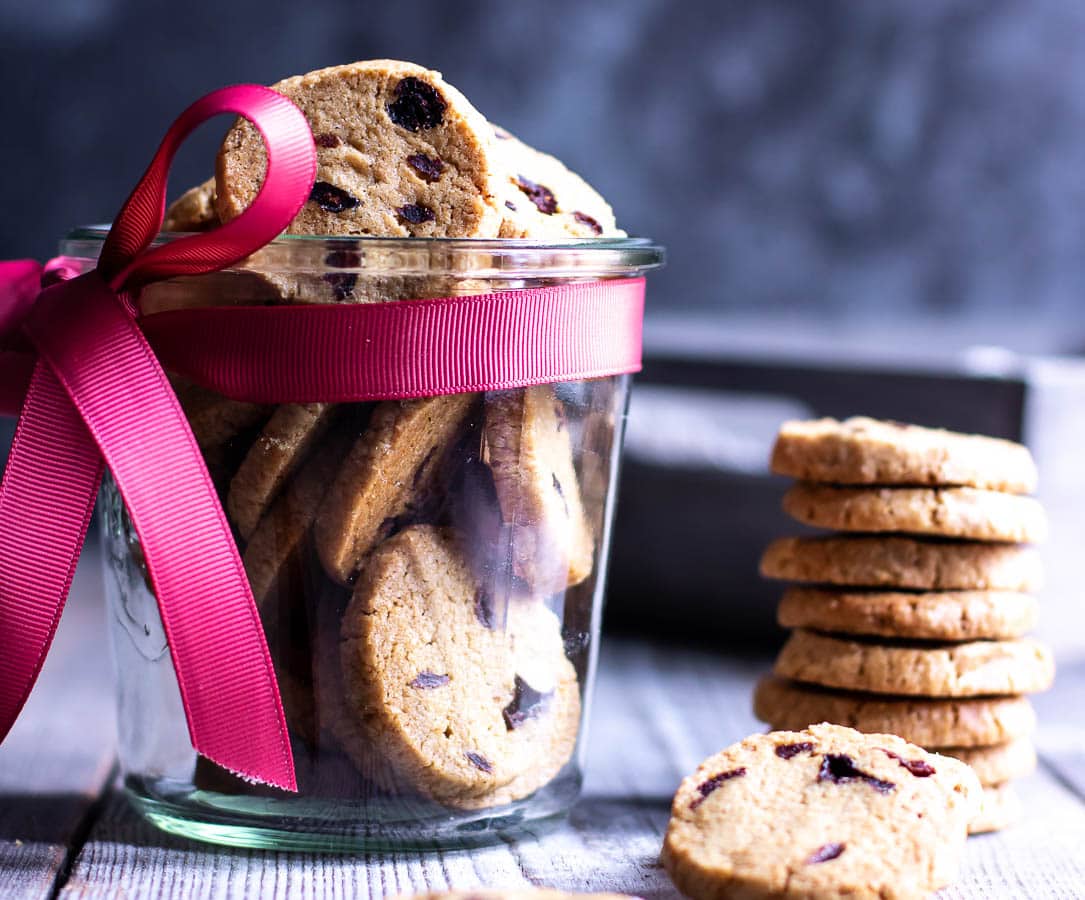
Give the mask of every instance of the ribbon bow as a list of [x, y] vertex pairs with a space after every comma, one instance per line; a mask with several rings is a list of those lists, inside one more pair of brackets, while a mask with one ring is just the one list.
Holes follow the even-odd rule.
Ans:
[[[317, 164], [312, 136], [303, 114], [284, 97], [264, 87], [241, 86], [215, 91], [186, 110], [168, 132], [148, 170], [114, 222], [94, 271], [75, 277], [62, 258], [42, 268], [33, 262], [0, 263], [0, 412], [22, 410], [0, 492], [0, 740], [23, 706], [47, 652], [68, 592], [105, 463], [114, 475], [143, 549], [174, 665], [193, 747], [203, 756], [247, 778], [295, 791], [296, 785], [286, 725], [259, 617], [233, 539], [190, 429], [165, 376], [163, 366], [233, 399], [264, 403], [362, 401], [491, 390], [636, 372], [640, 369], [644, 279], [627, 278], [441, 299], [366, 304], [229, 307], [176, 310], [139, 318], [132, 293], [156, 279], [204, 273], [231, 265], [267, 243], [286, 227], [310, 194]], [[214, 230], [149, 248], [162, 223], [167, 169], [179, 144], [200, 122], [223, 111], [245, 116], [260, 130], [267, 148], [267, 170], [261, 192], [241, 216]]]

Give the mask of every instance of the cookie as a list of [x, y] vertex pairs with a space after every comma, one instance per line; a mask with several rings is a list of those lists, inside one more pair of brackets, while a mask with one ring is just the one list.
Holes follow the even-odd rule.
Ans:
[[930, 748], [935, 752], [961, 760], [970, 766], [976, 774], [982, 785], [987, 786], [999, 785], [1010, 780], [1027, 776], [1035, 770], [1037, 763], [1036, 751], [1031, 741], [1025, 738], [991, 746]]
[[1031, 693], [1047, 690], [1054, 676], [1054, 663], [1050, 650], [1035, 640], [979, 641], [958, 644], [930, 645], [899, 643], [877, 643], [833, 637], [806, 630], [795, 630], [776, 659], [773, 671], [779, 676], [826, 687], [882, 694], [934, 697], [964, 697]]
[[785, 422], [780, 430], [771, 455], [772, 472], [808, 481], [849, 484], [965, 486], [1021, 494], [1035, 491], [1037, 480], [1036, 466], [1027, 447], [1007, 440], [857, 417], [841, 421], [830, 419]]
[[754, 735], [706, 760], [694, 774], [684, 779], [675, 795], [661, 860], [678, 890], [695, 900], [723, 897], [837, 897], [919, 898], [953, 881], [967, 835], [967, 827], [978, 806], [981, 789], [973, 773], [958, 761], [928, 753], [894, 735], [864, 734], [840, 726], [820, 724], [806, 730]]
[[1012, 825], [1020, 819], [1023, 813], [1023, 807], [1019, 794], [1011, 783], [985, 787], [980, 802], [980, 808], [969, 824], [969, 834], [983, 834], [1001, 830]]
[[950, 746], [971, 747], [1002, 743], [1029, 735], [1035, 730], [1036, 716], [1029, 699], [1020, 696], [975, 699], [919, 700], [835, 691], [789, 681], [775, 676], [766, 676], [756, 686], [753, 705], [754, 715], [774, 729], [800, 729], [810, 724], [825, 721], [852, 727], [860, 731], [896, 733], [913, 743], [926, 747]]
[[584, 511], [573, 463], [572, 447], [563, 406], [549, 384], [490, 394], [486, 397], [484, 435], [485, 442], [484, 459], [491, 468], [502, 517], [511, 530], [512, 571], [538, 593], [553, 593], [585, 580], [593, 567], [594, 539]]
[[503, 171], [503, 219], [498, 236], [503, 238], [562, 239], [624, 236], [625, 232], [618, 229], [611, 206], [581, 177], [567, 168], [561, 161], [524, 143], [502, 128], [495, 127], [496, 146]]
[[273, 406], [233, 400], [178, 376], [170, 376], [170, 381], [198, 445], [203, 452], [222, 446], [248, 429], [258, 425], [271, 414]]
[[[295, 234], [470, 237], [497, 237], [502, 219], [498, 198], [503, 188], [497, 164], [492, 127], [470, 103], [438, 73], [407, 62], [375, 60], [328, 68], [279, 81], [272, 88], [292, 100], [307, 117], [316, 141], [318, 169], [311, 196], [287, 230]], [[224, 223], [236, 217], [252, 202], [262, 182], [266, 153], [256, 129], [241, 119], [227, 133], [216, 159], [216, 210]]]
[[912, 592], [837, 590], [806, 587], [788, 587], [777, 609], [777, 621], [784, 628], [803, 628], [848, 634], [943, 641], [963, 641], [979, 639], [1007, 639], [1023, 636], [1036, 625], [1038, 601], [1031, 595], [1008, 591], [980, 591]]
[[231, 481], [225, 508], [244, 539], [250, 538], [258, 523], [276, 495], [300, 463], [325, 433], [334, 413], [335, 405], [326, 403], [283, 404], [276, 409], [251, 447]]
[[1041, 559], [1034, 548], [1019, 545], [944, 541], [888, 536], [834, 536], [810, 538], [782, 538], [771, 543], [762, 556], [760, 570], [763, 577], [791, 581], [863, 587], [902, 588], [920, 590], [1000, 590], [1030, 592], [1040, 588], [1043, 580]]
[[1043, 507], [1033, 498], [966, 487], [944, 488], [917, 488], [845, 487], [799, 482], [784, 497], [783, 508], [793, 518], [805, 524], [839, 531], [884, 532], [941, 536], [974, 540], [1031, 543], [1044, 541], [1047, 534], [1047, 522]]
[[377, 406], [367, 427], [344, 461], [319, 512], [314, 532], [317, 550], [328, 574], [341, 584], [350, 585], [368, 552], [396, 525], [396, 519], [426, 500], [447, 450], [452, 446], [477, 398], [470, 393], [413, 400], [384, 402]]
[[529, 602], [519, 609], [498, 610], [480, 588], [451, 535], [429, 526], [413, 526], [384, 542], [369, 559], [342, 622], [341, 659], [345, 695], [358, 721], [365, 723], [371, 742], [420, 792], [448, 806], [471, 809], [502, 804], [531, 793], [563, 767], [575, 748], [580, 709], [576, 672], [564, 654], [558, 621], [542, 604]]
[[218, 224], [218, 218], [215, 209], [215, 178], [211, 179], [187, 190], [166, 209], [162, 229], [166, 232], [196, 232], [208, 230]]
[[800, 729], [810, 724], [824, 721], [850, 726], [860, 731], [896, 733], [911, 742], [926, 747], [974, 747], [1008, 742], [1031, 734], [1035, 730], [1036, 716], [1029, 699], [1020, 696], [973, 699], [919, 700], [835, 691], [797, 683], [773, 676], [765, 676], [756, 687], [753, 706], [754, 715], [774, 729]]

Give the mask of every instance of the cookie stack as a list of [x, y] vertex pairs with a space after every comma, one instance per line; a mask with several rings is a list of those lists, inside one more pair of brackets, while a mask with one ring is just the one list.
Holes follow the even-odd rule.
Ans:
[[785, 495], [784, 508], [797, 522], [839, 533], [822, 536], [778, 539], [767, 548], [760, 565], [763, 576], [797, 583], [786, 590], [778, 611], [779, 624], [793, 630], [770, 675], [756, 688], [755, 714], [774, 728], [796, 729], [821, 720], [846, 725], [865, 732], [886, 732], [972, 764], [985, 788], [982, 811], [971, 825], [972, 833], [1002, 828], [1016, 818], [1019, 802], [1008, 782], [1033, 770], [1036, 756], [1029, 736], [1036, 723], [1027, 695], [1048, 688], [1055, 670], [1049, 649], [1025, 635], [1035, 624], [1042, 569], [1032, 544], [1046, 537], [1046, 517], [1040, 504], [1028, 495], [1036, 486], [1036, 468], [1026, 447], [1008, 441], [861, 418], [785, 423], [780, 432], [772, 455], [772, 471], [802, 480]]

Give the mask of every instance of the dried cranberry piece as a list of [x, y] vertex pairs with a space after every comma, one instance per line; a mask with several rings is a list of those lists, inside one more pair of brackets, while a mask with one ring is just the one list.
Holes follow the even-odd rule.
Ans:
[[810, 742], [799, 742], [779, 745], [774, 749], [777, 756], [783, 759], [788, 760], [801, 753], [810, 752], [814, 749], [814, 744]]
[[447, 104], [439, 92], [431, 85], [417, 77], [409, 76], [398, 82], [394, 90], [395, 99], [386, 106], [389, 117], [395, 124], [413, 132], [436, 127], [442, 123]]
[[492, 763], [483, 756], [473, 751], [466, 751], [464, 756], [478, 769], [486, 773], [492, 773], [493, 769]]
[[806, 860], [806, 864], [811, 865], [826, 862], [837, 858], [842, 855], [846, 848], [846, 844], [842, 843], [829, 843], [820, 847], [811, 854]]
[[740, 767], [735, 769], [716, 774], [699, 785], [697, 789], [700, 795], [691, 802], [690, 809], [696, 809], [711, 794], [725, 782], [734, 778], [747, 775], [747, 767]]
[[328, 273], [322, 276], [323, 280], [331, 286], [334, 298], [338, 301], [342, 301], [350, 298], [353, 294], [358, 278], [357, 274], [351, 273]]
[[534, 689], [520, 676], [516, 674], [514, 682], [514, 695], [512, 700], [503, 710], [503, 716], [508, 731], [512, 731], [521, 726], [529, 719], [535, 717], [544, 710], [553, 692], [541, 692]]
[[428, 671], [422, 671], [410, 682], [410, 686], [417, 689], [430, 689], [442, 686], [450, 682], [450, 676], [446, 674], [440, 674]]
[[910, 772], [914, 777], [928, 777], [937, 773], [935, 768], [928, 763], [922, 760], [911, 760], [904, 758], [889, 750], [881, 748], [889, 757], [897, 760], [899, 764]]
[[817, 780], [840, 784], [855, 781], [864, 781], [880, 793], [886, 794], [895, 790], [896, 785], [891, 782], [879, 779], [857, 768], [852, 758], [845, 754], [827, 754], [823, 757]]
[[487, 629], [493, 630], [495, 626], [495, 612], [493, 600], [488, 591], [483, 588], [479, 588], [475, 594], [474, 603], [474, 613], [479, 622]]
[[556, 198], [550, 189], [518, 175], [517, 184], [519, 188], [534, 204], [540, 212], [550, 215], [556, 213], [558, 208]]
[[424, 154], [419, 153], [407, 156], [406, 161], [422, 179], [429, 183], [437, 182], [443, 172], [444, 162], [438, 158], [432, 158]]
[[516, 204], [509, 200], [505, 200], [505, 205], [508, 209], [515, 212], [517, 208]]
[[321, 181], [315, 181], [309, 197], [310, 201], [316, 202], [324, 211], [335, 213], [339, 213], [355, 208], [360, 204], [360, 200], [346, 191], [327, 182]]
[[336, 135], [331, 133], [321, 133], [314, 136], [314, 140], [317, 146], [321, 148], [329, 149], [337, 147], [342, 143], [340, 138]]
[[589, 228], [594, 234], [598, 235], [602, 233], [603, 229], [600, 223], [594, 218], [580, 211], [573, 211], [573, 217], [577, 222]]
[[397, 209], [397, 214], [408, 223], [416, 225], [434, 221], [436, 217], [434, 210], [429, 207], [422, 204], [415, 203], [402, 206]]
[[566, 498], [561, 483], [556, 474], [552, 473], [552, 483], [554, 488], [562, 500], [566, 517], [569, 517], [570, 513], [567, 499]]

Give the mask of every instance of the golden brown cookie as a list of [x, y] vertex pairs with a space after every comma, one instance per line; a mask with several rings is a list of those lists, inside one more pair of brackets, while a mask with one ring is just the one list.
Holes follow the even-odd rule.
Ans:
[[1030, 453], [1023, 445], [1000, 439], [858, 417], [841, 422], [833, 419], [785, 422], [781, 428], [771, 455], [772, 472], [808, 481], [847, 484], [966, 486], [1013, 493], [1031, 493], [1036, 488], [1037, 472]]
[[1008, 591], [972, 591], [906, 592], [788, 587], [777, 610], [777, 621], [784, 628], [802, 628], [847, 634], [944, 641], [963, 641], [979, 639], [1006, 639], [1023, 636], [1035, 626], [1038, 608], [1036, 598], [1030, 595]]
[[1034, 693], [1050, 688], [1054, 675], [1054, 663], [1050, 650], [1033, 639], [921, 645], [880, 643], [833, 637], [805, 630], [795, 630], [777, 658], [773, 671], [779, 676], [826, 687], [882, 694], [935, 697], [963, 697]]
[[928, 699], [900, 698], [831, 690], [798, 683], [768, 675], [757, 684], [753, 706], [755, 715], [774, 729], [800, 729], [810, 724], [824, 721], [850, 726], [860, 731], [874, 733], [886, 732], [898, 734], [911, 742], [927, 747], [951, 746], [972, 747], [1003, 743], [1031, 734], [1035, 730], [1036, 716], [1029, 699], [1020, 696], [971, 699]]
[[171, 376], [170, 380], [200, 450], [206, 451], [220, 447], [246, 430], [259, 424], [271, 414], [273, 406], [233, 400], [178, 376]]
[[355, 443], [341, 467], [318, 514], [314, 535], [318, 553], [327, 573], [340, 584], [350, 584], [368, 552], [393, 528], [396, 519], [427, 499], [446, 452], [453, 445], [478, 396], [461, 394], [412, 400], [383, 402], [375, 410], [365, 432]]
[[929, 753], [891, 734], [864, 734], [838, 725], [820, 724], [806, 730], [754, 735], [708, 759], [682, 782], [674, 798], [662, 855], [663, 865], [681, 893], [695, 900], [715, 900], [722, 897], [826, 897], [920, 898], [954, 880], [970, 822], [978, 806], [981, 789], [973, 773], [959, 761]]
[[1043, 579], [1040, 557], [1034, 548], [1019, 545], [942, 541], [891, 536], [842, 536], [809, 538], [780, 538], [768, 546], [761, 559], [761, 575], [768, 578], [818, 584], [927, 590], [1000, 590], [1030, 592], [1041, 588]]
[[1012, 784], [1003, 784], [984, 787], [979, 809], [969, 824], [969, 834], [983, 834], [1002, 830], [1016, 823], [1023, 815], [1023, 807], [1019, 794]]
[[212, 178], [201, 184], [189, 189], [173, 202], [166, 210], [162, 230], [166, 232], [194, 232], [205, 231], [218, 224], [218, 219], [215, 209], [215, 180]]
[[591, 573], [595, 541], [585, 515], [573, 463], [571, 443], [563, 406], [550, 385], [542, 385], [486, 395], [484, 459], [491, 468], [503, 520], [510, 527], [513, 571], [535, 591], [549, 594], [583, 581]]
[[985, 541], [1034, 543], [1043, 541], [1047, 534], [1047, 521], [1043, 507], [1033, 498], [967, 487], [929, 488], [840, 487], [803, 482], [792, 487], [784, 497], [784, 510], [793, 518], [805, 524], [839, 531], [896, 533], [930, 535]]
[[[496, 237], [502, 220], [498, 197], [502, 189], [491, 126], [463, 95], [444, 80], [439, 73], [411, 63], [389, 60], [374, 60], [327, 68], [280, 81], [272, 87], [296, 103], [309, 121], [317, 146], [318, 167], [312, 195], [287, 230], [296, 234], [471, 237]], [[266, 153], [256, 129], [240, 119], [225, 137], [216, 161], [216, 208], [222, 221], [230, 221], [252, 202], [262, 182]]]
[[1000, 785], [1010, 780], [1027, 776], [1035, 770], [1037, 763], [1037, 757], [1035, 748], [1030, 739], [1022, 738], [1016, 740], [990, 746], [929, 748], [934, 752], [961, 760], [970, 766], [984, 786]]

